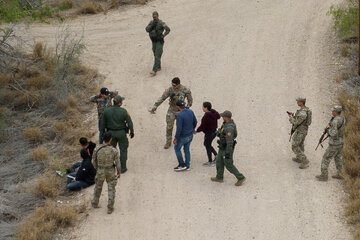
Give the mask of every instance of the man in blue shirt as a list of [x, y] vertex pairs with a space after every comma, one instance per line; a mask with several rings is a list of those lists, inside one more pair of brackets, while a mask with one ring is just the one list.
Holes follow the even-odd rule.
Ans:
[[[178, 161], [179, 165], [173, 169], [176, 171], [190, 170], [190, 145], [193, 138], [193, 133], [196, 126], [197, 122], [196, 118], [192, 110], [185, 108], [185, 103], [179, 99], [176, 103], [176, 107], [179, 112], [176, 118], [176, 125], [177, 129], [176, 130], [175, 139], [173, 140], [174, 148]], [[184, 147], [185, 163], [184, 162], [181, 150], [182, 147]]]

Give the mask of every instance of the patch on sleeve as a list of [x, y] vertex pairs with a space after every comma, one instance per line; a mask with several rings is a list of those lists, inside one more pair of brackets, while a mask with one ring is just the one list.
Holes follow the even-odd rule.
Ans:
[[128, 116], [130, 116], [129, 112], [128, 111], [126, 112]]
[[231, 132], [228, 132], [227, 135], [230, 136], [231, 136]]
[[165, 22], [162, 26], [165, 28], [166, 26]]

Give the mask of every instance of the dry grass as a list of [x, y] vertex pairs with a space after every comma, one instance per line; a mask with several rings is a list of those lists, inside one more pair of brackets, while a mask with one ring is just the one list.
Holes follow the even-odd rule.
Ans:
[[47, 240], [52, 239], [52, 235], [56, 230], [58, 228], [62, 228], [70, 226], [77, 220], [78, 214], [78, 209], [68, 205], [62, 206], [56, 206], [53, 202], [47, 201], [44, 206], [36, 208], [35, 212], [29, 217], [24, 220], [19, 226], [18, 231], [17, 238], [20, 240]]
[[35, 143], [40, 143], [44, 141], [44, 134], [42, 130], [38, 127], [29, 127], [31, 128], [26, 128], [23, 132], [23, 136], [27, 139]]
[[31, 158], [35, 161], [44, 161], [49, 159], [49, 153], [47, 149], [43, 147], [40, 146], [31, 150]]
[[51, 81], [52, 81], [51, 77], [44, 74], [42, 74], [35, 77], [33, 77], [26, 79], [26, 85], [30, 88], [43, 89], [47, 88], [51, 86]]
[[102, 12], [104, 12], [105, 9], [101, 3], [97, 2], [92, 2], [85, 0], [87, 1], [82, 2], [82, 3], [77, 11], [77, 14], [96, 14]]
[[56, 197], [59, 193], [59, 187], [60, 183], [59, 178], [57, 175], [50, 171], [38, 176], [37, 181], [34, 187], [33, 192], [34, 194], [40, 198], [44, 199], [48, 198], [52, 198]]
[[36, 43], [34, 47], [33, 52], [32, 58], [35, 60], [38, 60], [43, 58], [44, 56], [44, 51], [43, 44], [41, 42], [37, 42], [39, 43]]
[[347, 175], [346, 178], [346, 188], [348, 192], [349, 196], [348, 203], [346, 207], [346, 214], [348, 218], [348, 223], [354, 224], [358, 226], [357, 234], [355, 239], [360, 239], [360, 133], [360, 105], [358, 97], [351, 96], [345, 93], [341, 93], [338, 98], [340, 103], [344, 109], [344, 115], [347, 121], [347, 124], [345, 130], [345, 143], [343, 153], [344, 163]]

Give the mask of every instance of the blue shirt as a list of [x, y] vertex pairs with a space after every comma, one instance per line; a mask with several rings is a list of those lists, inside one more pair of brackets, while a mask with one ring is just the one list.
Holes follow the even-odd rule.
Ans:
[[184, 109], [183, 111], [179, 112], [179, 113], [176, 118], [176, 125], [177, 129], [176, 130], [175, 139], [178, 140], [181, 138], [187, 137], [193, 135], [193, 132], [197, 124], [197, 121], [195, 116], [192, 110], [188, 109]]

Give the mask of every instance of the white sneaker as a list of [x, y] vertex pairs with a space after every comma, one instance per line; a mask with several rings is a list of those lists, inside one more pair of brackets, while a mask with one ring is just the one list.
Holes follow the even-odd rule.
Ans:
[[179, 166], [175, 168], [174, 167], [174, 171], [181, 171], [186, 170], [186, 169], [185, 165], [184, 167]]

